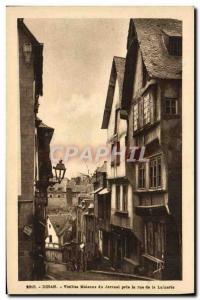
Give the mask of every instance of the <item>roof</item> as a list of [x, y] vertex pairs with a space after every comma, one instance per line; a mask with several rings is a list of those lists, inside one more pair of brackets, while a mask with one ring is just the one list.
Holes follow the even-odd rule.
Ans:
[[40, 46], [41, 45], [42, 45], [36, 38], [33, 34], [28, 28], [25, 24], [24, 21], [24, 19], [22, 18], [18, 18], [17, 21], [18, 28], [22, 28], [26, 33], [29, 37], [31, 39], [32, 43], [37, 44]]
[[124, 76], [125, 66], [125, 58], [114, 56], [111, 71], [109, 85], [107, 95], [104, 111], [102, 126], [101, 128], [105, 130], [108, 126], [109, 121], [113, 102], [114, 92], [116, 78], [118, 80], [119, 88], [119, 102], [121, 102], [123, 85]]
[[102, 195], [107, 194], [111, 192], [108, 188], [105, 188], [102, 190], [97, 194]]
[[172, 19], [132, 19], [129, 26], [135, 26], [136, 32], [144, 63], [148, 72], [150, 77], [164, 79], [181, 79], [182, 75], [182, 56], [173, 56], [169, 54], [165, 45], [164, 38], [168, 36], [182, 36], [182, 22], [178, 20]]
[[70, 214], [55, 214], [53, 215], [48, 215], [48, 217], [50, 220], [51, 224], [52, 224], [57, 235], [61, 235], [64, 231], [69, 230], [71, 230], [70, 229], [72, 225], [72, 218]]
[[38, 127], [40, 128], [44, 128], [48, 130], [53, 130], [54, 132], [54, 128], [50, 127], [42, 122], [41, 122]]
[[43, 123], [41, 119], [37, 118], [36, 117], [36, 121], [38, 130], [38, 137], [42, 139], [47, 139], [50, 144], [50, 142], [51, 140], [54, 132], [54, 128], [50, 127]]
[[102, 173], [106, 173], [107, 171], [107, 161], [104, 161], [103, 165], [97, 168], [96, 171], [97, 172]]
[[122, 96], [122, 92], [124, 76], [125, 66], [125, 58], [114, 56], [113, 61], [115, 64], [116, 71], [117, 75], [117, 77], [119, 84], [119, 88], [120, 96]]

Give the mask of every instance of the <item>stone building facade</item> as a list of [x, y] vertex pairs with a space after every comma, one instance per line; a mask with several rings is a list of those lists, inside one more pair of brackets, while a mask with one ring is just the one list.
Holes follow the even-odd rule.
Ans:
[[142, 219], [143, 233], [143, 246], [141, 250], [140, 269], [141, 273], [159, 279], [181, 279], [181, 253], [182, 233], [181, 226], [182, 204], [181, 195], [182, 153], [181, 140], [182, 122], [181, 118], [182, 102], [182, 24], [179, 20], [157, 19], [136, 19], [130, 21], [127, 45], [127, 51], [122, 100], [122, 109], [127, 112], [128, 131], [127, 138], [127, 146], [145, 147], [144, 161], [132, 164], [127, 163], [127, 169], [133, 189], [134, 212]]
[[[126, 273], [135, 273], [153, 278], [170, 280], [181, 279], [182, 257], [181, 249], [182, 239], [182, 197], [181, 193], [182, 187], [181, 175], [182, 171], [182, 55], [182, 24], [179, 20], [167, 19], [131, 19], [128, 34], [126, 59], [119, 57], [114, 57], [112, 65], [111, 73], [103, 117], [102, 129], [107, 129], [108, 136], [107, 143], [111, 151], [111, 159], [108, 163], [107, 178], [111, 192], [111, 203], [110, 224], [112, 229], [110, 258], [115, 269]], [[131, 158], [131, 154], [134, 148], [138, 149]]]
[[[122, 98], [124, 79], [125, 65], [126, 59], [119, 57], [114, 57], [113, 60], [109, 84], [102, 125], [102, 129], [107, 129], [108, 136], [107, 143], [109, 145], [111, 153], [111, 159], [108, 163], [107, 170], [107, 178], [111, 192], [111, 214], [110, 219], [112, 235], [111, 249], [111, 259], [112, 265], [115, 270], [133, 273], [135, 272], [135, 268], [139, 266], [140, 258], [140, 252], [142, 240], [142, 226], [141, 219], [135, 214], [133, 194], [133, 187], [131, 179], [129, 176], [125, 159], [126, 153], [128, 122], [124, 117], [121, 105], [122, 105]], [[124, 153], [124, 156], [119, 153]]]
[[44, 256], [45, 215], [45, 209], [47, 202], [47, 191], [48, 179], [52, 177], [51, 168], [51, 163], [49, 157], [49, 146], [54, 130], [44, 124], [37, 117], [39, 102], [39, 96], [42, 96], [43, 92], [42, 74], [43, 72], [43, 44], [39, 43], [27, 27], [22, 19], [18, 19], [17, 28], [18, 26], [19, 79], [20, 126], [20, 134], [19, 138], [20, 142], [20, 194], [18, 198], [18, 264], [19, 270], [18, 274], [19, 280], [26, 280], [39, 279], [38, 277], [42, 276], [44, 272], [43, 260]]

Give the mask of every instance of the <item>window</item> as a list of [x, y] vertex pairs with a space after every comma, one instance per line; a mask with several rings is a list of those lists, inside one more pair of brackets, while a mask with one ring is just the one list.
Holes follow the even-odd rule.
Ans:
[[138, 102], [138, 103], [134, 105], [134, 131], [139, 130], [137, 129], [141, 128], [147, 124], [151, 123], [153, 120], [153, 105], [152, 96], [149, 94], [151, 93], [146, 93]]
[[178, 103], [177, 98], [165, 98], [165, 113], [168, 114], [177, 114], [177, 105]]
[[52, 243], [52, 235], [49, 235], [49, 243]]
[[116, 143], [112, 144], [111, 149], [111, 166], [119, 166], [120, 164], [120, 142], [118, 141], [119, 142], [114, 142]]
[[120, 187], [118, 184], [116, 187], [116, 210], [120, 210]]
[[136, 131], [138, 128], [138, 104], [135, 104], [134, 107], [134, 130]]
[[141, 163], [139, 164], [138, 177], [138, 187], [141, 189], [146, 187], [146, 182], [145, 178], [146, 176], [145, 163]]
[[170, 55], [177, 56], [182, 56], [182, 37], [176, 37], [172, 36], [174, 37], [169, 37], [168, 51]]
[[123, 185], [123, 197], [122, 206], [122, 210], [126, 212], [127, 210], [128, 212], [128, 186], [127, 185]]
[[120, 164], [120, 153], [119, 155], [120, 149], [120, 142], [115, 143], [117, 144], [116, 147], [117, 145], [117, 150], [118, 154], [116, 154], [116, 165], [119, 166]]
[[114, 151], [115, 144], [112, 144], [111, 149], [111, 166], [114, 166], [115, 164], [115, 157], [113, 153]]
[[165, 250], [165, 239], [166, 241], [165, 224], [163, 223], [159, 223], [147, 222], [145, 225], [146, 231], [145, 252], [148, 254], [160, 259], [162, 259], [164, 258]]
[[156, 188], [161, 187], [162, 183], [162, 179], [161, 174], [162, 173], [161, 166], [161, 157], [157, 157], [150, 160], [150, 188]]
[[116, 135], [117, 131], [117, 127], [118, 115], [118, 109], [116, 109], [115, 114], [115, 123], [114, 132]]
[[148, 93], [145, 97], [144, 95], [144, 103], [143, 101], [144, 109], [144, 125], [148, 124], [150, 121], [150, 96]]

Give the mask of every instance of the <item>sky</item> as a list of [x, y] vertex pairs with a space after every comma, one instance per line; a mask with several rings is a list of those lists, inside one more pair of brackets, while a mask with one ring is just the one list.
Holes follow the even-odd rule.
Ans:
[[[128, 32], [129, 19], [25, 19], [24, 22], [35, 36], [39, 42], [44, 43], [43, 60], [43, 97], [40, 97], [39, 118], [41, 118], [45, 124], [55, 129], [51, 144], [52, 155], [55, 149], [65, 149], [71, 145], [79, 146], [79, 153], [81, 154], [85, 146], [92, 146], [94, 155], [98, 146], [106, 144], [106, 130], [102, 130], [101, 127], [113, 56], [126, 56], [126, 44]], [[79, 172], [88, 173], [88, 168], [91, 174], [99, 164], [89, 160], [85, 163], [76, 157], [64, 163], [67, 169], [66, 176], [70, 178], [79, 175]], [[61, 152], [57, 151], [57, 159], [63, 150]]]

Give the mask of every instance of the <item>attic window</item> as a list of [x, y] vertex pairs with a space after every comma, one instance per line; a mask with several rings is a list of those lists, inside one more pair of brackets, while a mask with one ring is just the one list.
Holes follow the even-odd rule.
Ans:
[[177, 98], [165, 98], [165, 113], [167, 114], [171, 114], [173, 115], [178, 113], [178, 102]]
[[182, 56], [182, 37], [178, 36], [180, 37], [175, 36], [171, 36], [170, 38], [169, 36], [168, 50], [169, 54], [175, 56]]

